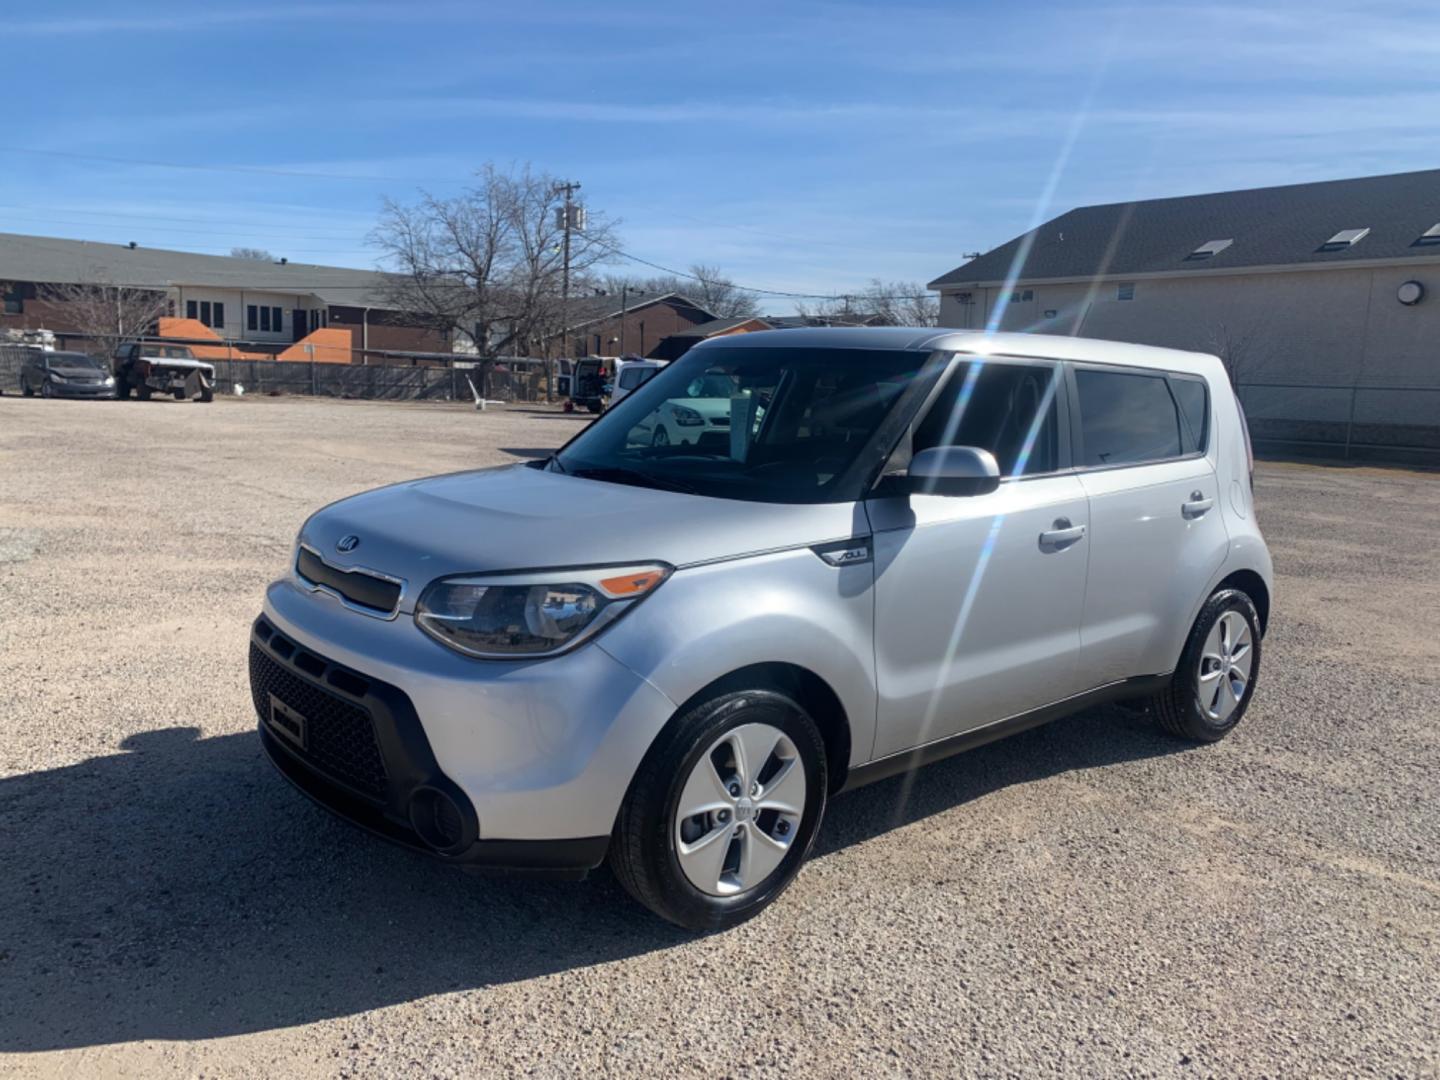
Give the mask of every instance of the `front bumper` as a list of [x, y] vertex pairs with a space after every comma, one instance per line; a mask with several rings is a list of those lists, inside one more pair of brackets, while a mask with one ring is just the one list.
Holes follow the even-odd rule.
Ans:
[[50, 383], [52, 395], [56, 397], [104, 400], [115, 398], [115, 390], [113, 386], [107, 386], [96, 384], [74, 383], [60, 383], [52, 380]]
[[[460, 862], [534, 869], [585, 869], [602, 859], [618, 809], [640, 760], [676, 707], [667, 696], [594, 645], [546, 661], [486, 662], [459, 656], [423, 635], [408, 616], [386, 621], [350, 611], [332, 598], [283, 579], [268, 589], [265, 610], [252, 635], [252, 686], [267, 751], [286, 777], [336, 812], [388, 838]], [[322, 732], [316, 753], [297, 744], [296, 731], [317, 708], [312, 693], [326, 694], [323, 706], [341, 705], [352, 727], [370, 725], [374, 741]], [[440, 838], [422, 835], [434, 809], [447, 825]], [[277, 720], [270, 693], [281, 701]], [[276, 664], [284, 677], [272, 687]], [[258, 650], [264, 671], [254, 670]]]

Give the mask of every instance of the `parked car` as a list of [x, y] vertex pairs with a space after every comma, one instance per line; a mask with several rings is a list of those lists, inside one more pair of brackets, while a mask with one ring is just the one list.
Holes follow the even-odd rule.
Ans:
[[[312, 798], [387, 838], [454, 863], [582, 873], [607, 858], [629, 893], [667, 919], [696, 930], [731, 926], [775, 900], [801, 867], [832, 795], [1099, 703], [1134, 698], [1169, 732], [1197, 743], [1218, 741], [1241, 721], [1254, 694], [1271, 602], [1271, 560], [1256, 522], [1247, 431], [1221, 362], [1213, 356], [1064, 337], [899, 329], [788, 330], [722, 337], [697, 345], [542, 462], [436, 477], [375, 490], [326, 506], [303, 524], [289, 571], [269, 588], [248, 649], [261, 741], [277, 768]], [[633, 436], [679, 402], [719, 400], [725, 387], [735, 422], [723, 438], [655, 445]]]
[[196, 359], [189, 346], [130, 341], [119, 346], [114, 353], [113, 364], [116, 397], [127, 400], [133, 393], [140, 400], [148, 400], [154, 392], [170, 393], [176, 399], [197, 398], [202, 402], [212, 402], [215, 373], [214, 365]]
[[618, 361], [615, 380], [609, 392], [610, 406], [612, 407], [646, 382], [665, 366], [666, 361], [639, 359]]
[[27, 355], [20, 370], [20, 383], [23, 396], [64, 397], [99, 399], [110, 399], [115, 397], [115, 381], [97, 360], [84, 353], [67, 351], [44, 351], [37, 349], [26, 349]]
[[614, 359], [605, 357], [588, 357], [574, 362], [570, 393], [570, 400], [575, 408], [583, 408], [597, 415], [604, 410], [607, 399], [607, 385], [610, 381], [610, 374], [613, 369]]

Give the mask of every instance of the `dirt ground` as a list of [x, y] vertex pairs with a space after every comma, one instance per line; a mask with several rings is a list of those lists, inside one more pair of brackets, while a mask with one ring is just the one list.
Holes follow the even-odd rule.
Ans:
[[899, 1075], [1421, 1076], [1440, 1073], [1440, 475], [1264, 463], [1258, 473], [1258, 504], [1279, 577], [1254, 708], [1234, 736], [1215, 747], [1189, 748], [1119, 710], [1091, 711], [833, 802], [812, 861], [776, 907], [733, 932], [698, 939], [655, 920], [601, 871], [582, 884], [470, 877], [378, 842], [305, 802], [261, 759], [246, 682], [247, 629], [304, 516], [329, 500], [402, 478], [542, 455], [589, 420], [555, 412], [280, 399], [108, 404], [0, 398], [0, 1071], [16, 1076]]

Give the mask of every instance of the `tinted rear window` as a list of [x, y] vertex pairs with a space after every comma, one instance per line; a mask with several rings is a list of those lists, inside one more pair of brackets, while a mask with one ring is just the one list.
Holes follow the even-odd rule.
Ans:
[[1182, 448], [1179, 414], [1164, 377], [1082, 369], [1076, 372], [1083, 446], [1083, 464], [1090, 466], [1112, 466], [1161, 460], [1181, 456]]
[[1208, 391], [1203, 379], [1171, 377], [1171, 388], [1188, 428], [1189, 439], [1186, 445], [1186, 450], [1203, 452], [1207, 449], [1208, 435]]

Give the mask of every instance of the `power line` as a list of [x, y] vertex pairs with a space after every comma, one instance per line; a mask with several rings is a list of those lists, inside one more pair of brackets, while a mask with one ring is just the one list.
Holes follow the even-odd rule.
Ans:
[[[745, 285], [726, 279], [727, 283], [739, 290], [757, 295], [785, 298], [837, 301], [858, 300], [914, 300], [932, 298], [934, 294], [929, 293], [909, 294], [884, 294], [862, 293], [826, 294], [797, 292]], [[636, 256], [617, 248], [606, 247], [605, 249], [615, 255], [663, 272], [669, 275], [706, 284], [710, 280], [688, 272], [674, 269]]]

